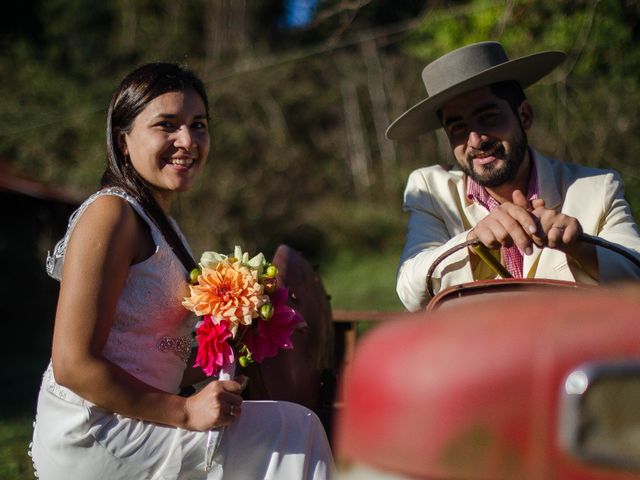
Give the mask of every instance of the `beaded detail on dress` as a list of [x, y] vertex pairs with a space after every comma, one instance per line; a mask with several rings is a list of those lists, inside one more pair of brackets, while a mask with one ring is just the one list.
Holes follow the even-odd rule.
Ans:
[[[33, 442], [32, 440], [29, 444], [27, 453], [28, 455], [31, 459], [33, 470], [34, 477], [37, 479], [39, 478], [39, 474], [37, 470], [37, 468], [34, 461], [33, 460]], [[36, 427], [36, 421], [34, 421], [32, 426], [34, 430]]]
[[193, 342], [193, 335], [185, 335], [181, 337], [175, 337], [165, 336], [159, 339], [156, 345], [159, 350], [163, 352], [171, 352], [176, 354], [186, 365], [191, 353]]

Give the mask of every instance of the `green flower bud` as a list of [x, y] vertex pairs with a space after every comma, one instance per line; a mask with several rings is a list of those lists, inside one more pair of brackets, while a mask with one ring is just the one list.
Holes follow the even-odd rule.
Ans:
[[261, 317], [266, 321], [267, 321], [273, 316], [274, 308], [273, 310], [273, 305], [270, 303], [265, 303], [260, 307], [259, 312]]
[[269, 278], [273, 278], [278, 274], [278, 270], [276, 266], [273, 265], [269, 265], [266, 269], [264, 275]]
[[202, 273], [200, 269], [201, 268], [195, 267], [197, 268], [192, 269], [189, 274], [189, 283], [193, 284], [197, 284], [199, 275]]
[[242, 346], [239, 351], [240, 356], [238, 358], [238, 362], [241, 367], [246, 367], [255, 361], [252, 359], [252, 355], [246, 344], [242, 344]]

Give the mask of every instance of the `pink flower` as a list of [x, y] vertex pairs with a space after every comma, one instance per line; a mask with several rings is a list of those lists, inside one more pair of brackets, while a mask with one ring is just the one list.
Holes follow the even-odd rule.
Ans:
[[196, 330], [196, 338], [198, 345], [197, 357], [194, 366], [200, 366], [207, 376], [217, 375], [223, 365], [234, 363], [234, 353], [232, 348], [228, 341], [232, 336], [230, 329], [230, 323], [224, 320], [216, 323], [211, 315], [205, 315], [202, 322]]
[[274, 293], [270, 295], [274, 310], [273, 316], [267, 321], [261, 319], [257, 324], [257, 329], [250, 329], [244, 340], [251, 353], [252, 357], [256, 362], [260, 363], [266, 358], [275, 357], [279, 349], [293, 349], [291, 337], [297, 324], [303, 321], [302, 316], [292, 308], [287, 305], [288, 291], [286, 288], [278, 288]]

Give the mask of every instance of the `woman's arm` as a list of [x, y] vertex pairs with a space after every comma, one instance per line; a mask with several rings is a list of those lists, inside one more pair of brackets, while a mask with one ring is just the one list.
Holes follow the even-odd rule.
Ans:
[[191, 354], [184, 372], [182, 380], [180, 386], [182, 388], [192, 386], [196, 384], [204, 381], [209, 378], [203, 372], [202, 368], [194, 366], [196, 360], [197, 354], [197, 348], [193, 348]]
[[80, 218], [70, 238], [65, 256], [63, 275], [55, 322], [52, 355], [54, 374], [58, 382], [100, 407], [131, 417], [194, 430], [201, 430], [230, 423], [233, 417], [226, 415], [229, 405], [240, 405], [240, 386], [235, 382], [214, 382], [196, 396], [186, 399], [154, 388], [137, 379], [101, 355], [110, 330], [117, 303], [127, 277], [130, 265], [145, 257], [144, 246], [149, 244], [149, 233], [127, 202], [115, 196], [102, 196], [90, 205]]

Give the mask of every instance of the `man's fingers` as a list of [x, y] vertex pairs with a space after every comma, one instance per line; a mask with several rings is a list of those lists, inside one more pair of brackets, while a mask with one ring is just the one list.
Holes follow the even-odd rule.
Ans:
[[526, 210], [531, 210], [532, 206], [523, 193], [519, 190], [515, 190], [512, 195], [512, 198], [513, 204], [517, 205], [517, 206]]
[[547, 246], [551, 248], [556, 248], [564, 243], [563, 241], [563, 237], [565, 233], [565, 227], [560, 225], [554, 225], [548, 230], [547, 235]]
[[484, 245], [490, 248], [496, 248], [500, 246], [504, 246], [508, 247], [514, 244], [522, 251], [527, 254], [531, 254], [531, 244], [530, 233], [530, 228], [536, 229], [534, 222], [529, 213], [519, 207], [512, 204], [504, 205], [499, 208], [494, 210], [478, 224], [474, 230], [477, 236]]
[[577, 221], [572, 221], [574, 222], [570, 222], [564, 230], [562, 240], [564, 244], [568, 244], [572, 243], [579, 237], [582, 232], [582, 229], [580, 225]]
[[544, 239], [546, 236], [546, 246], [553, 248], [558, 248], [562, 249], [562, 247], [573, 243], [583, 231], [579, 223], [575, 218], [549, 210], [540, 209], [532, 213], [540, 217], [540, 224], [544, 233]]
[[[509, 219], [502, 221], [508, 223], [509, 227], [507, 227], [508, 230], [512, 235], [514, 241], [523, 252], [531, 243], [531, 236], [540, 233], [536, 217], [526, 210], [513, 204], [503, 204], [505, 212]], [[512, 222], [518, 223], [517, 225], [510, 223]]]
[[544, 199], [534, 199], [531, 203], [532, 209], [534, 210], [538, 208], [543, 208], [545, 207], [545, 203]]
[[474, 236], [479, 239], [482, 244], [489, 248], [499, 248], [504, 240], [504, 238], [508, 236], [506, 232], [498, 222], [492, 221], [491, 219], [487, 219], [482, 225], [480, 224], [473, 229]]

